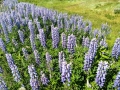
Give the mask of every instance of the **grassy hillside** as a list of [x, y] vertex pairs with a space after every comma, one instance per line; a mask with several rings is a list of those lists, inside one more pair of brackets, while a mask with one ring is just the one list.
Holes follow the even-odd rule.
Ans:
[[66, 12], [70, 14], [78, 14], [84, 17], [85, 20], [90, 20], [93, 24], [93, 31], [96, 28], [100, 27], [102, 23], [109, 23], [107, 24], [111, 26], [112, 31], [110, 35], [107, 40], [109, 45], [112, 46], [115, 40], [119, 35], [120, 25], [120, 14], [114, 14], [114, 10], [115, 8], [119, 8], [120, 6], [120, 1], [118, 0], [33, 0], [35, 1], [31, 0], [20, 0], [18, 1], [27, 2], [34, 3], [35, 5], [42, 6], [56, 10], [57, 10], [61, 12]]

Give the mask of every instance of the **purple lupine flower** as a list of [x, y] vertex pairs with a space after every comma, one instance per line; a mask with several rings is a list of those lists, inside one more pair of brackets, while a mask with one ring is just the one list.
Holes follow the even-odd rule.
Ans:
[[37, 50], [34, 50], [34, 54], [35, 58], [37, 64], [40, 64], [40, 56]]
[[62, 63], [62, 68], [61, 72], [62, 70], [61, 75], [61, 82], [65, 83], [66, 79], [67, 71], [67, 63], [68, 62], [64, 61]]
[[18, 30], [18, 34], [21, 42], [24, 43], [24, 35], [22, 31]]
[[90, 43], [88, 52], [92, 54], [93, 57], [93, 59], [96, 54], [98, 47], [98, 42], [96, 38], [93, 38]]
[[67, 44], [67, 39], [65, 33], [63, 33], [61, 34], [62, 46], [64, 48], [66, 48]]
[[98, 48], [97, 39], [95, 38], [93, 38], [90, 43], [88, 52], [85, 54], [85, 56], [84, 60], [85, 58], [84, 63], [84, 69], [85, 71], [89, 71], [89, 69], [90, 69], [95, 58], [96, 53]]
[[7, 61], [9, 66], [11, 70], [15, 81], [18, 82], [21, 80], [19, 72], [17, 66], [16, 66], [12, 57], [11, 54], [5, 54], [6, 56]]
[[52, 39], [52, 42], [53, 48], [57, 48], [58, 47], [59, 39], [59, 32], [57, 27], [55, 27], [51, 26]]
[[46, 43], [45, 36], [43, 29], [39, 29], [39, 39], [41, 43], [42, 46], [45, 47], [46, 47]]
[[95, 77], [95, 81], [99, 86], [101, 89], [103, 87], [105, 82], [107, 73], [107, 69], [109, 68], [108, 62], [104, 61], [100, 61], [98, 65], [96, 79]]
[[120, 38], [117, 38], [112, 49], [112, 57], [114, 57], [115, 59], [119, 59], [118, 58], [120, 54]]
[[35, 39], [33, 35], [30, 35], [30, 40], [31, 46], [33, 51], [36, 50]]
[[85, 54], [85, 56], [84, 60], [85, 58], [84, 63], [84, 69], [85, 71], [89, 71], [90, 67], [91, 68], [94, 58], [93, 59], [91, 52], [90, 54], [89, 52]]
[[3, 52], [7, 52], [6, 47], [1, 37], [0, 39], [0, 48], [1, 48]]
[[2, 78], [1, 76], [0, 79], [0, 90], [8, 90], [7, 85], [6, 84]]
[[66, 60], [65, 59], [63, 51], [62, 51], [60, 52], [59, 53], [59, 67], [61, 73], [62, 71], [62, 62]]
[[118, 72], [118, 73], [115, 80], [114, 79], [114, 83], [113, 87], [114, 87], [118, 88], [116, 89], [119, 90], [120, 86], [120, 72]]
[[28, 59], [28, 55], [29, 57], [27, 50], [24, 48], [22, 48], [22, 51], [24, 56], [27, 61]]
[[41, 72], [41, 76], [40, 80], [41, 78], [41, 83], [44, 85], [48, 85], [49, 81], [48, 79], [42, 71]]
[[85, 37], [87, 38], [83, 37], [82, 46], [87, 47], [89, 47], [90, 42], [89, 37]]
[[75, 52], [74, 47], [75, 49], [76, 43], [76, 37], [72, 34], [68, 36], [67, 47], [68, 51], [72, 54]]
[[39, 90], [40, 85], [39, 87], [38, 77], [34, 66], [35, 65], [29, 65], [28, 68], [28, 72], [30, 76], [30, 85], [32, 89], [33, 90]]

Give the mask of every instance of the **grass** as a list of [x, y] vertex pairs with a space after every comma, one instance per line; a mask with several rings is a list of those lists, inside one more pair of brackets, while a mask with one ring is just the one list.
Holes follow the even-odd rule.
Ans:
[[110, 25], [112, 30], [110, 35], [107, 37], [107, 41], [110, 46], [111, 47], [112, 47], [114, 42], [116, 38], [120, 36], [119, 34], [120, 26], [120, 14], [114, 14], [114, 9], [120, 7], [120, 1], [116, 0], [33, 0], [35, 1], [31, 0], [20, 0], [18, 1], [25, 2], [29, 2], [39, 6], [41, 6], [52, 9], [56, 10], [60, 12], [67, 12], [69, 14], [77, 14], [84, 17], [84, 20], [90, 20], [93, 24], [93, 31], [96, 28], [100, 28], [102, 23], [108, 23], [108, 25]]

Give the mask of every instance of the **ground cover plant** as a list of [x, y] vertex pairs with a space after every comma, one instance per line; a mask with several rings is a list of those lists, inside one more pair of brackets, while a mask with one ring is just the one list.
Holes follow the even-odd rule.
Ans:
[[[116, 39], [112, 45], [106, 42], [110, 37], [112, 31], [110, 26], [106, 22], [105, 24], [101, 23], [101, 27], [93, 30], [93, 23], [89, 20], [84, 20], [84, 17], [76, 14], [71, 15], [67, 13], [54, 10], [43, 7], [37, 6], [33, 4], [24, 2], [19, 2], [15, 0], [9, 1], [10, 0], [2, 2], [6, 6], [6, 11], [1, 13], [0, 18], [0, 77], [0, 90], [51, 90], [49, 89], [56, 90], [119, 90], [120, 86], [119, 78], [120, 74], [120, 63], [119, 59], [120, 53], [120, 40], [119, 35]], [[37, 2], [37, 0], [34, 1]]]

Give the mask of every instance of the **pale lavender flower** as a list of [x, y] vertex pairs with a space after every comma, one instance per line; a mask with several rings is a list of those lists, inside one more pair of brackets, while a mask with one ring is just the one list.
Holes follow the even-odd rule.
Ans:
[[17, 66], [15, 64], [11, 54], [5, 54], [6, 56], [7, 61], [9, 66], [11, 70], [15, 81], [18, 82], [21, 80], [19, 72]]
[[53, 48], [57, 48], [58, 47], [59, 39], [59, 32], [57, 27], [55, 27], [51, 26], [52, 39], [52, 42]]
[[67, 47], [67, 48], [69, 52], [69, 53], [73, 54], [75, 52], [74, 48], [75, 50], [76, 42], [76, 37], [72, 34], [68, 36]]
[[106, 78], [107, 72], [108, 67], [109, 68], [108, 62], [104, 61], [100, 61], [98, 65], [96, 79], [95, 77], [95, 81], [99, 86], [101, 88], [104, 86]]

